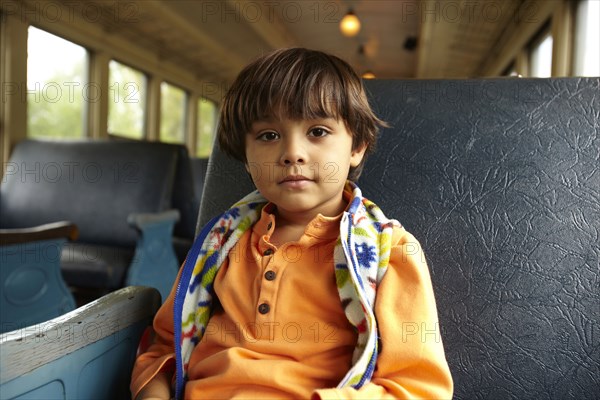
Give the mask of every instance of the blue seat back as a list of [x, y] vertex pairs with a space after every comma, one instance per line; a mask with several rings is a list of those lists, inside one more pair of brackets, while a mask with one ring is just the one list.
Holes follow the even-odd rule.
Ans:
[[61, 250], [67, 239], [52, 239], [16, 244], [0, 246], [0, 282], [2, 286], [0, 290], [0, 333], [13, 330], [52, 319], [74, 309], [75, 305], [74, 298], [62, 279], [60, 268], [60, 262]]

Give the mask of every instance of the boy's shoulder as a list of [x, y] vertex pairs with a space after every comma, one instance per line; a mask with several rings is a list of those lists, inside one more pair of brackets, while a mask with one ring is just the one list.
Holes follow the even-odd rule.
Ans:
[[408, 243], [414, 243], [420, 246], [419, 241], [409, 232], [402, 226], [394, 226], [392, 233], [392, 246], [400, 246], [405, 245]]

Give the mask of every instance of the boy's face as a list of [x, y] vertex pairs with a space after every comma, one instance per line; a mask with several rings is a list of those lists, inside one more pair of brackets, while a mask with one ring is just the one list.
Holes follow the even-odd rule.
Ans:
[[350, 167], [355, 167], [361, 162], [366, 148], [352, 150], [352, 138], [343, 121], [330, 118], [324, 118], [312, 120], [293, 120], [274, 117], [268, 120], [261, 120], [254, 123], [246, 137], [246, 146], [247, 168], [251, 175], [254, 183], [263, 196], [277, 206], [278, 214], [301, 215], [311, 219], [319, 213], [328, 216], [335, 216], [344, 209], [345, 205], [342, 195]]

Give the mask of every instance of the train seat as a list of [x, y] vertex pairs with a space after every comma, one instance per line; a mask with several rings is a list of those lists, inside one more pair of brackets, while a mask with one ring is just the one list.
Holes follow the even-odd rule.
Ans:
[[74, 309], [76, 305], [75, 299], [62, 278], [60, 266], [60, 258], [62, 249], [67, 240], [75, 240], [78, 234], [77, 227], [68, 221], [61, 221], [54, 223], [26, 229], [0, 229], [0, 333], [14, 330], [26, 326], [52, 319]]
[[179, 264], [183, 264], [195, 236], [197, 227], [198, 215], [208, 163], [208, 158], [204, 158], [190, 157], [185, 147], [181, 145], [173, 196], [173, 207], [181, 212], [181, 217], [179, 221], [175, 226], [173, 240], [174, 248]]
[[[176, 146], [158, 143], [123, 141], [57, 141], [25, 140], [17, 145], [13, 151], [0, 190], [0, 228], [26, 228], [62, 220], [72, 221], [79, 229], [78, 241], [65, 243], [61, 257], [61, 268], [65, 281], [74, 288], [95, 289], [105, 293], [128, 284], [143, 284], [158, 287], [166, 297], [179, 267], [171, 246], [162, 245], [166, 240], [170, 243], [177, 212], [170, 211], [178, 151]], [[161, 271], [153, 271], [156, 260], [162, 260]]]
[[194, 183], [195, 193], [198, 199], [201, 199], [203, 191], [206, 174], [208, 167], [209, 158], [202, 158], [196, 157], [191, 159], [193, 175]]

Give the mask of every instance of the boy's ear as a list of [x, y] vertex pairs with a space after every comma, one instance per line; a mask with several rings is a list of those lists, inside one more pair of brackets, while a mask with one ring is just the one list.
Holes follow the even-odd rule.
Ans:
[[350, 161], [350, 166], [352, 167], [356, 167], [360, 164], [364, 157], [367, 148], [367, 144], [363, 144], [363, 145], [357, 148], [352, 150]]

